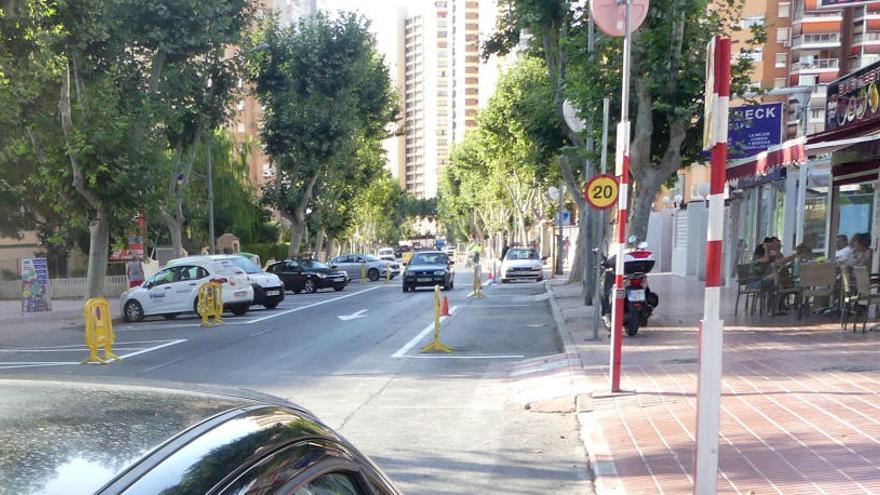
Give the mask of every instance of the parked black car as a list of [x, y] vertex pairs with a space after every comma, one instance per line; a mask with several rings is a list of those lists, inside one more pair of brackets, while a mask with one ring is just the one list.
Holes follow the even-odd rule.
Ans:
[[201, 389], [197, 392], [175, 390], [145, 386], [94, 384], [57, 381], [0, 379], [0, 444], [4, 449], [0, 462], [0, 492], [19, 495], [118, 494], [276, 494], [329, 493], [394, 495], [399, 493], [385, 475], [349, 443], [302, 408], [278, 398], [250, 392]]
[[415, 291], [416, 287], [440, 285], [444, 291], [454, 289], [454, 273], [453, 268], [454, 262], [449, 259], [446, 253], [438, 251], [419, 251], [414, 254], [407, 264], [403, 279], [403, 292]]
[[274, 263], [268, 267], [266, 271], [278, 275], [284, 284], [285, 289], [298, 294], [301, 292], [312, 293], [324, 288], [332, 288], [336, 291], [342, 291], [350, 280], [345, 271], [332, 269], [327, 265], [319, 261], [306, 259], [294, 260], [288, 260]]

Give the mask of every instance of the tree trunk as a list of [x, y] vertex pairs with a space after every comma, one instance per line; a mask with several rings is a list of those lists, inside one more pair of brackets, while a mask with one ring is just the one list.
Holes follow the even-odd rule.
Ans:
[[167, 220], [163, 218], [163, 222], [166, 226], [168, 228], [172, 243], [173, 257], [176, 258], [182, 257], [182, 223], [170, 217]]
[[666, 175], [653, 171], [640, 178], [636, 185], [638, 193], [633, 195], [633, 202], [629, 222], [630, 220], [629, 230], [626, 237], [634, 235], [638, 238], [639, 242], [644, 241], [646, 237], [650, 215], [652, 211], [654, 200], [660, 189], [665, 181]]
[[292, 257], [300, 254], [301, 245], [306, 227], [306, 222], [293, 218], [291, 222], [291, 241], [288, 254]]
[[111, 220], [109, 212], [99, 207], [95, 220], [89, 224], [90, 240], [87, 279], [87, 289], [85, 298], [88, 299], [96, 297], [104, 296], [104, 287], [107, 268], [109, 245], [109, 236]]
[[321, 227], [317, 232], [313, 251], [316, 257], [321, 253], [323, 244], [326, 236], [326, 232], [325, 228]]
[[[591, 227], [589, 223], [589, 212], [586, 210], [581, 210], [575, 253], [572, 262], [568, 281], [569, 283], [584, 282], [584, 266], [586, 259], [585, 252], [592, 248], [588, 246], [588, 231]], [[589, 291], [590, 289], [585, 283], [583, 291]]]

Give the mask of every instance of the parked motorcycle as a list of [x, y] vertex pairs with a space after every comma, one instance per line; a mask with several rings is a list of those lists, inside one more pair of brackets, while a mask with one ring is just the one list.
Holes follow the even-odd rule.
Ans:
[[[633, 248], [637, 239], [633, 235], [629, 240], [629, 247], [624, 254], [624, 285], [625, 291], [623, 325], [627, 336], [634, 336], [638, 333], [639, 327], [647, 326], [649, 317], [660, 302], [658, 295], [650, 290], [647, 279], [647, 275], [653, 268], [656, 260], [652, 252], [648, 251], [648, 245], [644, 242], [640, 243]], [[611, 313], [612, 303], [611, 298], [615, 276], [616, 256], [607, 257], [604, 253], [598, 253], [602, 256], [601, 265], [605, 270], [603, 278], [602, 316], [606, 326], [611, 331]]]

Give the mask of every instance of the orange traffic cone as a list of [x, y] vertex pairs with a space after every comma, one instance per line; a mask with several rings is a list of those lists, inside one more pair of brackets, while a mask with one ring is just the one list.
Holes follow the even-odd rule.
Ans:
[[441, 308], [441, 315], [439, 316], [451, 316], [449, 311], [448, 298], [444, 296]]

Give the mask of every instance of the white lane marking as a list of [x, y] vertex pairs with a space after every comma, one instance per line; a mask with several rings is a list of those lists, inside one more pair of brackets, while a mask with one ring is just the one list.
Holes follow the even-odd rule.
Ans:
[[525, 307], [535, 307], [538, 305], [522, 304], [500, 305], [482, 305], [476, 304], [478, 305], [464, 305], [459, 307], [464, 308], [504, 308]]
[[187, 339], [178, 339], [173, 341], [172, 341], [145, 349], [126, 354], [121, 355], [120, 358], [124, 359], [142, 354], [153, 351], [163, 348], [182, 343], [187, 341]]
[[48, 362], [44, 363], [23, 364], [19, 365], [8, 365], [0, 362], [0, 370], [17, 369], [28, 368], [47, 367], [56, 366], [75, 365], [80, 363], [77, 362]]
[[397, 357], [411, 359], [523, 359], [525, 355], [405, 355], [401, 356], [394, 356]]
[[[420, 332], [391, 356], [393, 358], [398, 358], [402, 357], [434, 329], [434, 323], [433, 321]], [[450, 310], [450, 315], [454, 314], [457, 309], [457, 306], [453, 306]], [[442, 326], [443, 321], [444, 321], [450, 317], [441, 317], [440, 321]]]
[[[150, 352], [187, 341], [187, 339], [180, 339], [171, 341], [156, 341], [126, 342], [121, 344], [116, 350], [123, 350], [138, 349], [134, 351], [119, 356], [124, 359]], [[23, 368], [29, 368], [74, 365], [80, 365], [78, 361], [63, 362], [57, 361], [14, 361], [10, 362], [0, 362], [0, 370]], [[154, 343], [157, 342], [162, 342], [161, 344], [146, 348], [136, 348], [121, 347], [127, 344], [140, 343]], [[89, 350], [84, 346], [80, 348], [46, 349], [37, 352], [65, 351], [70, 352], [74, 351], [81, 352], [86, 352]], [[8, 352], [35, 352], [30, 350], [25, 349], [23, 350], [5, 350]]]
[[367, 317], [366, 313], [368, 309], [362, 309], [352, 314], [346, 315], [338, 315], [338, 318], [343, 321], [346, 321], [354, 319], [365, 318]]
[[270, 319], [275, 318], [298, 311], [351, 297], [370, 291], [380, 288], [382, 286], [375, 286], [357, 292], [321, 301], [311, 304], [276, 313], [245, 322], [231, 322], [228, 324], [245, 324], [256, 323]]

